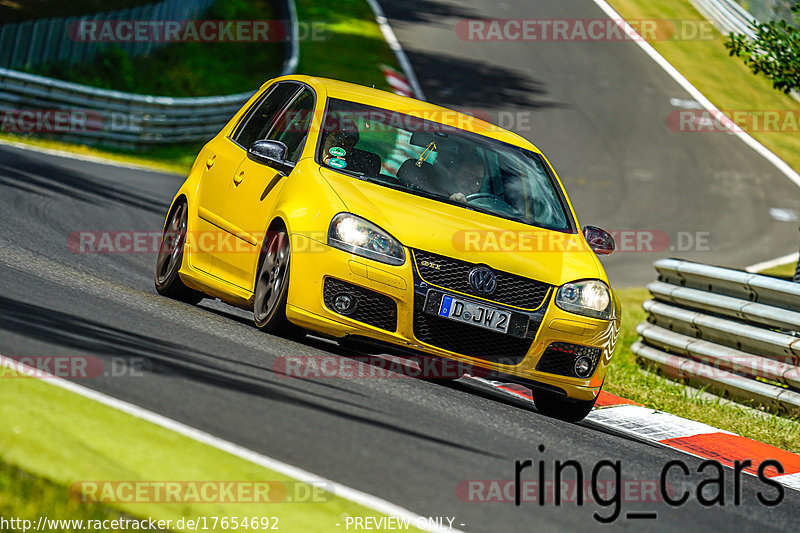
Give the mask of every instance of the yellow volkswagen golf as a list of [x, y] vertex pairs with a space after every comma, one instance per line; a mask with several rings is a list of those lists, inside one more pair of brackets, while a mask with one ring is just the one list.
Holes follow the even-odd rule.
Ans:
[[208, 296], [253, 311], [256, 327], [282, 335], [308, 331], [343, 340], [365, 340], [406, 353], [422, 354], [440, 363], [456, 361], [491, 377], [531, 387], [538, 411], [564, 420], [579, 421], [591, 410], [601, 389], [618, 334], [621, 310], [597, 256], [614, 251], [611, 235], [593, 226], [580, 227], [560, 181], [541, 151], [520, 136], [464, 114], [386, 92], [337, 81], [304, 76], [286, 76], [267, 82], [202, 150], [168, 211], [154, 282], [160, 294], [192, 303]]

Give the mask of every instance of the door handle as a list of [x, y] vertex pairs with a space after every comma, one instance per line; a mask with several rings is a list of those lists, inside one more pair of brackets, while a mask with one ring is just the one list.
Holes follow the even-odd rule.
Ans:
[[216, 155], [213, 155], [206, 161], [206, 165], [207, 169], [211, 169], [211, 166], [212, 168], [214, 164], [216, 159]]
[[240, 173], [234, 176], [233, 181], [234, 185], [237, 186], [243, 181], [244, 175], [244, 171], [241, 171]]

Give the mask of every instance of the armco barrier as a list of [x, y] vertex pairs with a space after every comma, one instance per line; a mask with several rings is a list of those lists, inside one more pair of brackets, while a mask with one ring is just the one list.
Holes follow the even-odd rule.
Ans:
[[[86, 127], [71, 128], [58, 134], [60, 139], [91, 144], [100, 144], [131, 148], [135, 148], [157, 144], [202, 141], [212, 138], [255, 91], [223, 96], [192, 98], [184, 98], [142, 95], [95, 88], [8, 69], [0, 68], [0, 112], [68, 111], [74, 114], [88, 114], [90, 118]], [[294, 0], [285, 0], [286, 19], [290, 21], [290, 38], [287, 44], [281, 75], [295, 73], [299, 58], [298, 23]]]
[[750, 26], [757, 19], [733, 0], [691, 0], [692, 4], [696, 7], [701, 14], [709, 20], [725, 35], [731, 32], [739, 34], [743, 34], [750, 38], [754, 38], [755, 34]]
[[647, 286], [654, 299], [643, 303], [649, 319], [636, 328], [641, 338], [631, 347], [642, 363], [655, 366], [670, 377], [686, 380], [738, 400], [748, 400], [800, 416], [800, 284], [761, 275], [674, 259], [663, 259], [654, 263], [659, 279]]
[[[105, 43], [87, 42], [79, 42], [71, 32], [82, 21], [128, 21], [159, 20], [182, 21], [196, 17], [213, 5], [216, 0], [161, 0], [161, 1], [118, 10], [108, 11], [89, 15], [35, 20], [0, 25], [0, 66], [12, 69], [26, 68], [54, 63], [68, 64], [84, 63], [95, 57], [106, 45]], [[155, 48], [164, 44], [152, 40], [118, 43], [122, 50], [130, 56], [135, 56], [149, 53]]]

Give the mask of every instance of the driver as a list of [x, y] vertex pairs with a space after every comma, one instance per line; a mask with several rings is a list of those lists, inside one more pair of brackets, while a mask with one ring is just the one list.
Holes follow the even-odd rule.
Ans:
[[484, 176], [484, 165], [479, 155], [473, 150], [466, 150], [464, 154], [451, 165], [447, 167], [447, 181], [444, 185], [446, 190], [450, 194], [449, 199], [463, 203], [467, 203], [467, 197], [480, 191]]

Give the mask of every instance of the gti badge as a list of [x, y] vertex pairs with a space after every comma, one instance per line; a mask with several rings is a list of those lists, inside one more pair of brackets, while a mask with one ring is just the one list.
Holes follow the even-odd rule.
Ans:
[[487, 267], [480, 266], [472, 269], [469, 273], [469, 282], [472, 288], [477, 292], [483, 294], [491, 294], [497, 289], [497, 281], [495, 273]]
[[422, 260], [420, 263], [421, 266], [431, 268], [437, 270], [441, 270], [441, 266], [432, 262], [426, 260]]

